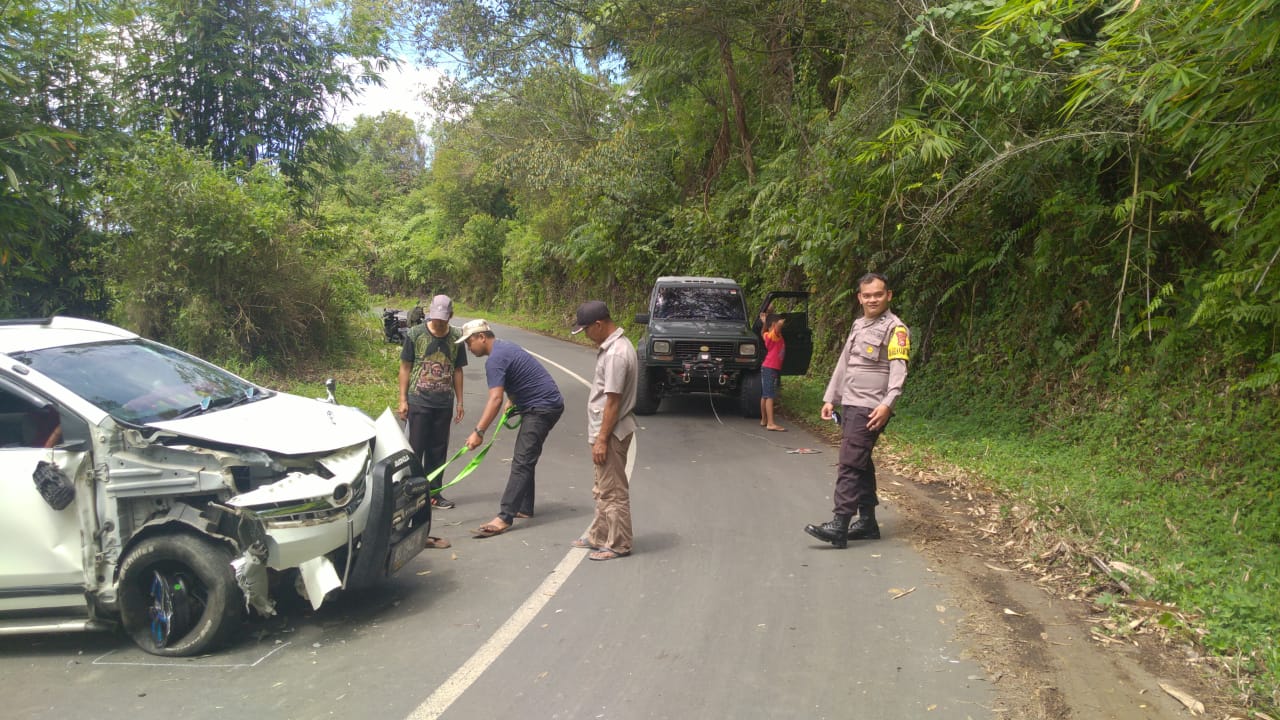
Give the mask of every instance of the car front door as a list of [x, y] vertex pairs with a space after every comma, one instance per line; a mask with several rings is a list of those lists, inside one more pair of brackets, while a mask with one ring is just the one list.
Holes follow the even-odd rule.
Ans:
[[86, 610], [85, 549], [82, 544], [81, 511], [91, 512], [93, 501], [88, 426], [84, 421], [8, 377], [0, 376], [0, 482], [3, 486], [0, 505], [0, 611], [35, 610]]
[[809, 292], [801, 291], [771, 291], [766, 295], [758, 314], [771, 313], [778, 314], [786, 319], [782, 333], [787, 346], [780, 375], [805, 375], [808, 371], [813, 350], [813, 342], [808, 313]]

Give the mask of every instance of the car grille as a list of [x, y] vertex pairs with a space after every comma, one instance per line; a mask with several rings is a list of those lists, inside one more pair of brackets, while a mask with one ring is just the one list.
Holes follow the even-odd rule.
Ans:
[[703, 351], [701, 348], [706, 347], [712, 358], [731, 358], [736, 355], [734, 342], [710, 342], [686, 341], [675, 341], [675, 360], [696, 360]]
[[272, 524], [283, 524], [312, 521], [327, 521], [358, 508], [363, 501], [366, 491], [365, 476], [363, 472], [350, 486], [351, 499], [340, 507], [334, 507], [325, 499], [317, 499], [275, 503], [253, 507], [251, 510]]
[[347, 512], [346, 508], [334, 508], [321, 501], [309, 501], [300, 503], [284, 504], [276, 504], [251, 508], [251, 510], [271, 525], [311, 521], [326, 521], [339, 516]]

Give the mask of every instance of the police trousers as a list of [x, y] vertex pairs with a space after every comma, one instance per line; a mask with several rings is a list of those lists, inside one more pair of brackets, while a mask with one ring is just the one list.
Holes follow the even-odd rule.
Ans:
[[833, 514], [850, 517], [857, 516], [859, 508], [872, 508], [877, 505], [875, 468], [872, 458], [872, 451], [884, 427], [874, 431], [867, 429], [867, 423], [871, 408], [845, 405], [843, 409], [842, 436], [835, 489]]

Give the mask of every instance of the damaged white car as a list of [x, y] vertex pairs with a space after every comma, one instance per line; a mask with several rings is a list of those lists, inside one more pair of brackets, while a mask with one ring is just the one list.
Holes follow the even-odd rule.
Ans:
[[179, 656], [203, 653], [228, 639], [248, 610], [263, 616], [276, 612], [271, 590], [287, 579], [317, 608], [331, 590], [369, 586], [397, 570], [424, 548], [432, 521], [427, 484], [394, 417], [387, 411], [375, 422], [356, 408], [265, 389], [190, 355], [113, 326], [85, 320], [57, 317], [43, 320], [0, 321], [0, 479], [4, 484], [0, 513], [0, 634], [96, 629], [120, 623], [137, 644], [153, 654]]

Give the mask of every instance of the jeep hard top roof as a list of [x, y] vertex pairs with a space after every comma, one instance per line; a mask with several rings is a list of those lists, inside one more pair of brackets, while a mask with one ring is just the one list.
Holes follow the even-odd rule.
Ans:
[[656, 279], [656, 284], [665, 285], [676, 285], [680, 284], [693, 285], [728, 285], [737, 287], [738, 283], [731, 279], [719, 277], [685, 276], [663, 276]]

